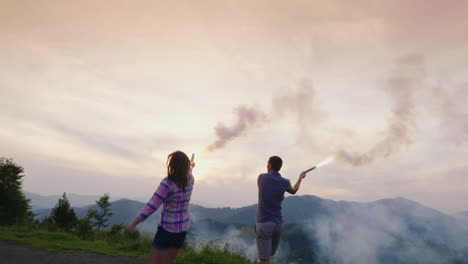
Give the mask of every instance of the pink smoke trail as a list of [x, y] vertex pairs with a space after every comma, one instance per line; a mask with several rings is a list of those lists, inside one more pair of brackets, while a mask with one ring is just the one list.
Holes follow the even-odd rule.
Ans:
[[216, 140], [203, 150], [208, 151], [214, 151], [224, 147], [229, 142], [239, 137], [244, 135], [251, 129], [265, 124], [269, 122], [278, 121], [288, 114], [293, 114], [297, 115], [297, 123], [300, 129], [300, 138], [307, 134], [308, 124], [307, 120], [314, 118], [318, 120], [320, 116], [324, 116], [315, 105], [315, 91], [310, 80], [305, 79], [300, 82], [298, 86], [293, 92], [289, 92], [273, 97], [272, 102], [272, 109], [268, 114], [253, 106], [252, 107], [240, 106], [233, 111], [237, 117], [236, 123], [231, 126], [227, 126], [223, 123], [218, 123], [215, 128]]
[[366, 165], [379, 158], [385, 158], [412, 142], [412, 133], [415, 121], [414, 105], [413, 98], [416, 91], [420, 88], [424, 72], [423, 58], [418, 55], [412, 55], [403, 58], [398, 62], [396, 75], [389, 79], [385, 88], [392, 100], [392, 115], [384, 132], [385, 136], [366, 152], [362, 153], [349, 152], [343, 149], [338, 149], [338, 157], [354, 166]]
[[225, 146], [228, 142], [245, 134], [249, 129], [259, 125], [266, 122], [267, 118], [265, 114], [261, 111], [255, 107], [239, 106], [234, 111], [237, 117], [237, 120], [235, 124], [231, 126], [227, 126], [222, 123], [218, 123], [215, 128], [215, 132], [217, 139], [211, 144], [204, 149], [210, 152], [221, 148]]

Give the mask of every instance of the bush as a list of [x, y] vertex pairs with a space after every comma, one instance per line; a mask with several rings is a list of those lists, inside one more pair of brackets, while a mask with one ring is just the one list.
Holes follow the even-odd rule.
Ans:
[[113, 224], [108, 232], [108, 234], [112, 237], [118, 236], [118, 235], [122, 234], [124, 226], [126, 226], [123, 224], [114, 224], [114, 226]]
[[94, 238], [94, 234], [93, 225], [91, 221], [88, 217], [84, 217], [86, 218], [79, 219], [76, 226], [75, 233], [79, 238], [83, 239], [90, 240]]
[[51, 231], [57, 231], [57, 227], [55, 226], [53, 221], [51, 217], [49, 217], [51, 216], [43, 218], [39, 223], [37, 229]]
[[135, 229], [130, 233], [129, 232], [128, 237], [129, 239], [134, 241], [140, 239], [141, 237], [141, 233], [136, 229]]

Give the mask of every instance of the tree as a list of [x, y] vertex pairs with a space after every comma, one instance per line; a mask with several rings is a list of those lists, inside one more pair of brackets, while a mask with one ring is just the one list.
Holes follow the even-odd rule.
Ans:
[[77, 225], [76, 227], [75, 234], [82, 239], [92, 239], [94, 235], [93, 226], [93, 225], [89, 217], [88, 216], [83, 218], [82, 218], [77, 221]]
[[22, 186], [22, 182], [24, 175], [24, 169], [13, 161], [12, 159], [0, 158], [0, 225], [23, 224], [30, 220], [32, 216], [31, 207], [29, 203], [31, 201], [26, 198], [21, 190]]
[[53, 224], [57, 227], [66, 231], [70, 231], [76, 226], [77, 222], [77, 217], [74, 211], [70, 206], [69, 202], [65, 193], [64, 192], [62, 198], [59, 199], [58, 202], [51, 212], [51, 217]]
[[110, 195], [106, 193], [96, 201], [97, 207], [98, 205], [98, 210], [94, 210], [92, 209], [88, 210], [88, 217], [93, 220], [93, 223], [99, 232], [102, 227], [107, 227], [108, 225], [107, 223], [109, 219], [109, 218], [114, 214], [110, 212], [110, 201], [109, 203]]

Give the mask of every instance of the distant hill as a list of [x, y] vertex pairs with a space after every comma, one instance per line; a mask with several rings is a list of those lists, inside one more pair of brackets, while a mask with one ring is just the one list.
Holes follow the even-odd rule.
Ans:
[[[31, 199], [31, 203], [33, 210], [52, 208], [57, 204], [58, 200], [63, 195], [42, 195], [30, 192], [24, 192], [25, 196], [29, 199]], [[67, 197], [72, 207], [84, 207], [88, 205], [94, 204], [96, 200], [97, 200], [101, 197], [97, 195], [82, 195], [71, 193], [67, 193]], [[151, 198], [148, 196], [140, 196], [128, 199], [128, 198], [117, 197], [111, 196], [110, 201], [116, 201], [121, 199], [125, 199], [137, 201], [142, 202], [146, 202]], [[220, 207], [213, 203], [203, 201], [193, 200], [192, 203], [205, 207], [209, 208]]]
[[466, 230], [468, 231], [468, 211], [462, 211], [464, 212], [460, 212], [453, 215], [461, 224], [465, 229]]
[[454, 214], [455, 217], [468, 218], [468, 210], [466, 211], [465, 211]]
[[[24, 192], [26, 198], [31, 199], [31, 203], [33, 210], [41, 209], [52, 208], [57, 204], [58, 200], [63, 195], [40, 195], [35, 193], [29, 192]], [[71, 206], [76, 207], [83, 207], [95, 203], [95, 201], [99, 199], [99, 196], [95, 195], [82, 195], [71, 193], [67, 193], [67, 197], [69, 201]], [[111, 201], [121, 199], [117, 197], [111, 197]]]

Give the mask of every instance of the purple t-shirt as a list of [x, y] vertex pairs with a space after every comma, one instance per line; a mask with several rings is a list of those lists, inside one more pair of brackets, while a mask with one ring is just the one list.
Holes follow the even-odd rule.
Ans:
[[270, 172], [272, 173], [260, 174], [258, 177], [258, 190], [259, 198], [257, 210], [257, 217], [256, 222], [261, 223], [270, 222], [279, 223], [283, 223], [281, 208], [282, 201], [283, 201], [285, 192], [292, 187], [290, 181], [282, 177], [280, 173], [276, 172]]

